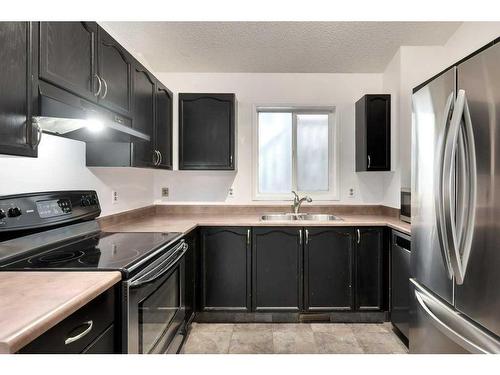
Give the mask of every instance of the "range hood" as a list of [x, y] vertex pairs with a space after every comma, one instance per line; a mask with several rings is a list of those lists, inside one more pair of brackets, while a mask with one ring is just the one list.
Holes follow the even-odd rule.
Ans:
[[86, 142], [145, 142], [150, 141], [150, 136], [132, 128], [131, 120], [126, 117], [120, 116], [97, 105], [44, 82], [39, 81], [39, 107], [38, 116], [34, 116], [33, 120], [38, 124], [43, 132], [50, 134]]

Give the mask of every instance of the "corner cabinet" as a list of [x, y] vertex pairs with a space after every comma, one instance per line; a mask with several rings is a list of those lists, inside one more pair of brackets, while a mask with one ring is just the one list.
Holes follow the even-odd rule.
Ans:
[[302, 249], [303, 235], [303, 228], [277, 227], [255, 227], [253, 231], [252, 255], [253, 277], [253, 307], [255, 311], [298, 312], [303, 309], [303, 284], [302, 269], [303, 253]]
[[201, 234], [201, 311], [213, 311], [217, 310], [251, 312], [251, 249], [250, 245], [251, 235], [251, 228], [231, 227], [222, 228], [202, 228]]
[[234, 94], [179, 93], [179, 170], [235, 170], [235, 136], [236, 100]]
[[355, 105], [355, 126], [356, 148], [356, 172], [369, 171], [391, 171], [391, 96], [388, 94], [370, 94], [362, 97]]
[[0, 71], [0, 85], [2, 92], [0, 99], [0, 154], [35, 157], [37, 156], [37, 145], [39, 137], [31, 120], [32, 112], [32, 80], [31, 76], [33, 39], [32, 34], [33, 23], [27, 22], [0, 22], [0, 63], [2, 67]]
[[383, 290], [389, 289], [384, 276], [387, 267], [384, 267], [387, 262], [384, 250], [385, 249], [384, 228], [359, 227], [355, 231], [355, 291], [355, 306], [356, 310], [365, 311], [380, 311], [385, 309], [387, 297]]
[[354, 236], [353, 228], [338, 228], [318, 227], [316, 228], [304, 228], [305, 235], [304, 258], [304, 282], [305, 310], [310, 312], [340, 310], [348, 311], [353, 309], [353, 284], [352, 275]]

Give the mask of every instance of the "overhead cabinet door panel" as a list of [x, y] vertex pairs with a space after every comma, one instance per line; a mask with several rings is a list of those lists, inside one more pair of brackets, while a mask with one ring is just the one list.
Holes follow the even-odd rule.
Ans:
[[[155, 83], [147, 71], [140, 68], [135, 68], [134, 77], [134, 114], [133, 127], [137, 130], [148, 135], [152, 138], [154, 126], [154, 105]], [[152, 142], [135, 142], [133, 145], [134, 166], [152, 166], [153, 162], [153, 146]]]
[[1, 67], [0, 76], [0, 89], [2, 93], [0, 97], [0, 153], [23, 156], [36, 156], [36, 149], [31, 146], [34, 135], [32, 134], [30, 101], [31, 97], [30, 61], [31, 57], [31, 26], [30, 22], [0, 22], [0, 63]]
[[39, 74], [42, 79], [89, 100], [95, 101], [94, 88], [99, 83], [95, 77], [96, 71], [95, 46], [97, 27], [96, 23], [78, 22], [40, 22], [40, 65]]
[[99, 28], [98, 58], [99, 60], [99, 76], [102, 81], [102, 91], [100, 95], [99, 103], [110, 109], [120, 113], [128, 117], [132, 116], [131, 107], [132, 103], [131, 98], [131, 56], [120, 45], [103, 30]]
[[234, 111], [235, 103], [235, 94], [179, 94], [179, 122], [180, 140], [179, 169], [234, 169], [234, 147], [235, 115]]
[[172, 169], [172, 108], [173, 102], [172, 93], [164, 86], [158, 83], [156, 91], [156, 115], [155, 138], [156, 150], [158, 150], [160, 154], [160, 158], [159, 167], [168, 169]]

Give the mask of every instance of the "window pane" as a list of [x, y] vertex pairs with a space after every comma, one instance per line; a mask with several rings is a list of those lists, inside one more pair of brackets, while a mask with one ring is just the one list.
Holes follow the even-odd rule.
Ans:
[[328, 129], [328, 114], [307, 115], [297, 115], [297, 186], [299, 191], [309, 192], [322, 191], [329, 191], [329, 157], [328, 146], [329, 142]]
[[258, 122], [259, 158], [259, 193], [290, 193], [292, 184], [292, 117], [291, 113], [270, 113], [260, 112]]

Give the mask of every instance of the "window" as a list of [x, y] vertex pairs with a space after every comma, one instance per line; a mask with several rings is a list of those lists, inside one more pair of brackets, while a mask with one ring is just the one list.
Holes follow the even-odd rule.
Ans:
[[335, 108], [263, 107], [257, 107], [256, 111], [254, 153], [254, 159], [256, 163], [256, 170], [254, 174], [254, 199], [259, 200], [274, 199], [278, 200], [291, 199], [291, 191], [309, 195], [314, 199], [323, 200], [330, 200], [337, 199], [337, 161], [335, 156], [337, 152], [335, 124]]

